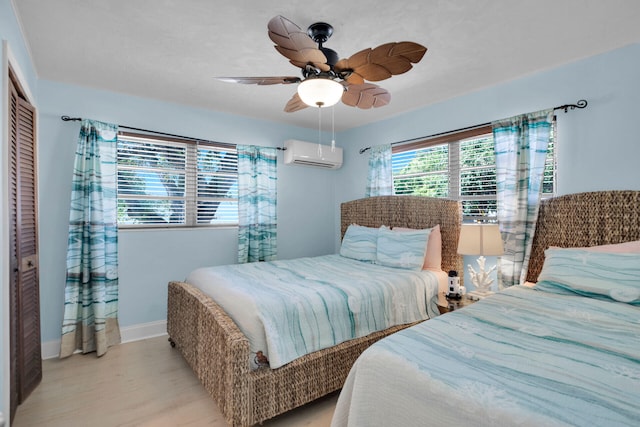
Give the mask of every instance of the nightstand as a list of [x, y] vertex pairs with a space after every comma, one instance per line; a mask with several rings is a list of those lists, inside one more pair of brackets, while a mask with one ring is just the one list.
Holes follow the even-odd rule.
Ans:
[[437, 304], [440, 314], [444, 314], [453, 311], [457, 310], [474, 303], [477, 300], [468, 299], [466, 295], [459, 299], [447, 299], [444, 292], [440, 292], [438, 295], [438, 300]]

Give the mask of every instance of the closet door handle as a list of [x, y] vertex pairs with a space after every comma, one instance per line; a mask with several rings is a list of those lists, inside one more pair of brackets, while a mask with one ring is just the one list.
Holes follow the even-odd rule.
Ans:
[[22, 272], [26, 272], [36, 268], [37, 260], [37, 255], [31, 255], [26, 257], [22, 258], [21, 262], [20, 269]]

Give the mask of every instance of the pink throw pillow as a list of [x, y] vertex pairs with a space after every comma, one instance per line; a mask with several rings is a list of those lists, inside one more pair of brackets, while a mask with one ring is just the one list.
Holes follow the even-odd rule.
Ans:
[[599, 245], [599, 246], [584, 247], [572, 248], [575, 249], [580, 249], [595, 252], [618, 253], [640, 253], [640, 240], [638, 241], [633, 241], [616, 244]]
[[612, 244], [596, 246], [584, 248], [583, 249], [596, 252], [619, 253], [640, 253], [640, 241], [632, 241], [616, 244]]

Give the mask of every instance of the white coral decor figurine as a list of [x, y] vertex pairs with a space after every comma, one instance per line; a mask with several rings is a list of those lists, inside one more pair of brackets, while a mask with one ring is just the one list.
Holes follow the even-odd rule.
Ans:
[[472, 282], [476, 289], [473, 294], [487, 295], [492, 293], [490, 289], [493, 280], [489, 275], [497, 268], [494, 266], [487, 271], [485, 271], [485, 264], [486, 260], [484, 256], [479, 256], [477, 261], [479, 268], [478, 272], [475, 271], [473, 267], [469, 263], [468, 267]]

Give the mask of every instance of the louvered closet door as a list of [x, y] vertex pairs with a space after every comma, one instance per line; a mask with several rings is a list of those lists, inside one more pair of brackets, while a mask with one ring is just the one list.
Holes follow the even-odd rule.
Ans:
[[11, 400], [12, 416], [16, 406], [24, 401], [34, 388], [40, 383], [42, 376], [40, 325], [39, 290], [37, 201], [36, 174], [35, 110], [29, 103], [20, 97], [15, 87], [11, 84], [10, 97], [10, 174], [11, 262]]
[[17, 211], [18, 165], [16, 145], [17, 137], [17, 106], [18, 98], [14, 88], [10, 84], [9, 115], [10, 141], [9, 152], [9, 188], [10, 230], [10, 323], [10, 381], [11, 385], [10, 394], [11, 416], [12, 419], [19, 402], [19, 387], [18, 360], [20, 357], [20, 347], [18, 344], [18, 329], [19, 325], [16, 316], [19, 303], [17, 289], [19, 274], [17, 255]]

